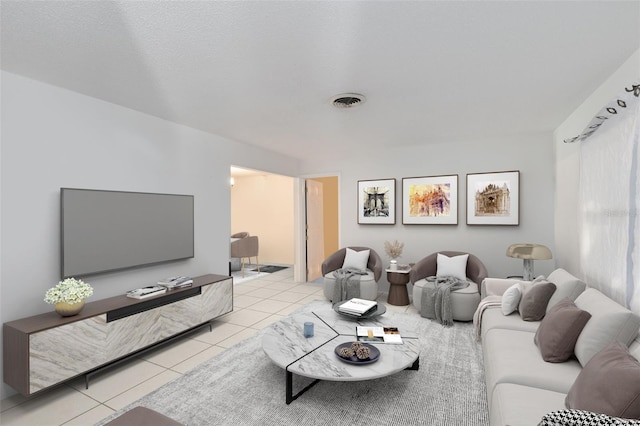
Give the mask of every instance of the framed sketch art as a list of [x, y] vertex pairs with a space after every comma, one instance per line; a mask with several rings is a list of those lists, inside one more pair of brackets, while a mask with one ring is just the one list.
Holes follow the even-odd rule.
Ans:
[[457, 225], [458, 221], [458, 175], [446, 175], [441, 176], [402, 178], [402, 191], [403, 197], [402, 206], [403, 224], [452, 224]]
[[385, 179], [383, 180], [364, 180], [358, 181], [358, 224], [396, 224], [395, 214], [395, 193], [396, 179]]
[[467, 174], [467, 225], [519, 225], [519, 171], [507, 171], [487, 173]]

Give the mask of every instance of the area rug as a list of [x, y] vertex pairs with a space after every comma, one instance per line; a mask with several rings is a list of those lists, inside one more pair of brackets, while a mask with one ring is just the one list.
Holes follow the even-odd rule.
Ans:
[[[447, 328], [422, 317], [417, 326], [421, 341], [420, 370], [414, 371], [406, 370], [385, 378], [359, 382], [337, 382], [321, 381], [289, 405], [285, 404], [285, 372], [270, 361], [260, 347], [263, 332], [236, 345], [104, 420], [101, 425], [135, 406], [145, 406], [187, 425], [368, 425], [459, 425], [478, 426], [489, 424], [480, 345], [474, 341], [472, 324], [459, 323]], [[299, 389], [309, 383], [308, 379], [295, 377], [294, 390]], [[300, 310], [312, 310], [321, 306], [326, 306], [326, 302], [313, 302]], [[387, 311], [386, 315], [410, 315]]]
[[[289, 268], [285, 266], [265, 265], [260, 267], [260, 272], [268, 273], [272, 273], [277, 272], [281, 270]], [[259, 269], [255, 268], [257, 269], [252, 269], [252, 271], [256, 271]]]

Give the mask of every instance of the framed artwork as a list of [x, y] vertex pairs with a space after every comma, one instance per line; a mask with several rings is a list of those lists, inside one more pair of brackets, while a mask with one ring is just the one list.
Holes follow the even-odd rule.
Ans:
[[364, 180], [358, 181], [358, 224], [395, 224], [395, 193], [396, 179], [385, 179], [381, 180]]
[[402, 191], [403, 197], [402, 206], [403, 224], [450, 224], [457, 225], [458, 221], [458, 175], [452, 175], [402, 178]]
[[506, 171], [487, 173], [467, 174], [467, 225], [519, 225], [519, 171]]

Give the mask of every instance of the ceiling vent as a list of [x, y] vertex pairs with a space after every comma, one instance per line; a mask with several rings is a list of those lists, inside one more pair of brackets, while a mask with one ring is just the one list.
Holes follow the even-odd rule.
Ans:
[[343, 109], [346, 108], [352, 108], [362, 104], [367, 100], [364, 95], [352, 93], [346, 93], [342, 94], [332, 97], [332, 103], [335, 107]]

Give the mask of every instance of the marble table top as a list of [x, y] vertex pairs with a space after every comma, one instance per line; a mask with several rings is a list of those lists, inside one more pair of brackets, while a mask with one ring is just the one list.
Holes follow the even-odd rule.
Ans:
[[[311, 378], [334, 381], [353, 381], [373, 379], [390, 375], [412, 366], [419, 356], [420, 349], [418, 337], [414, 330], [419, 317], [395, 316], [391, 311], [374, 318], [363, 320], [352, 319], [338, 314], [329, 305], [325, 308], [316, 309], [312, 312], [294, 314], [274, 324], [266, 331], [262, 341], [263, 350], [275, 364], [295, 374]], [[356, 325], [365, 326], [391, 326], [399, 328], [404, 344], [370, 343], [380, 350], [380, 356], [377, 362], [363, 365], [352, 365], [341, 360], [334, 352], [335, 347], [342, 343], [355, 341]], [[303, 324], [308, 321], [314, 322], [314, 336], [309, 338], [303, 337]]]

